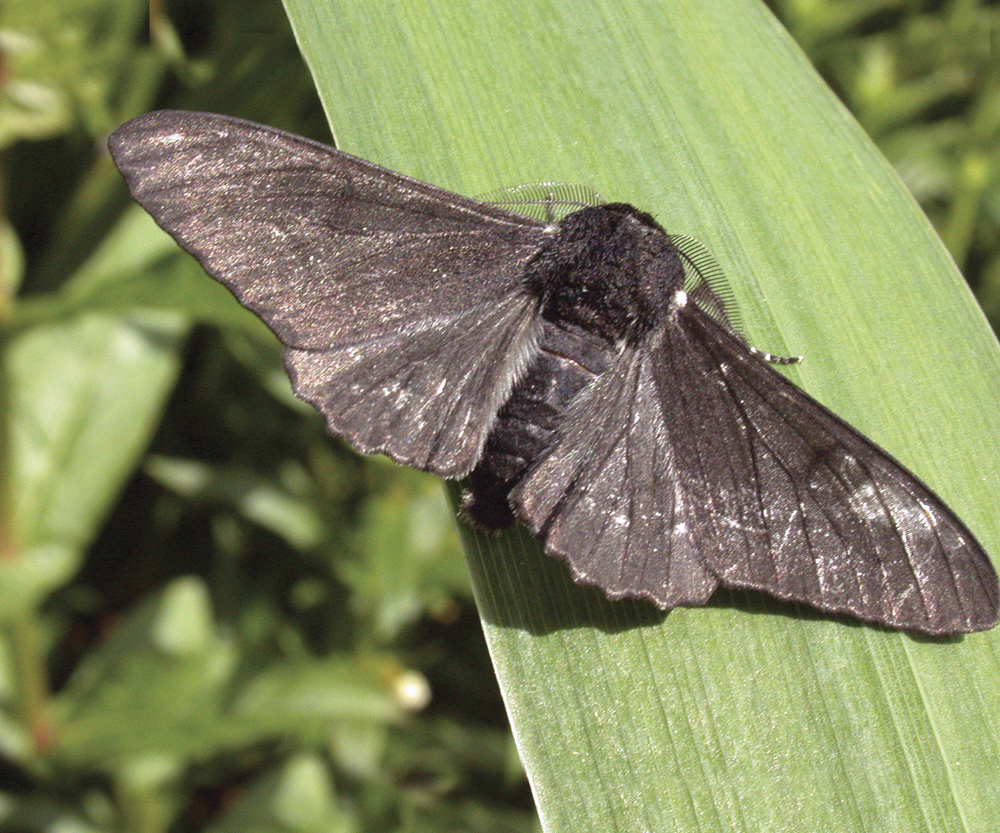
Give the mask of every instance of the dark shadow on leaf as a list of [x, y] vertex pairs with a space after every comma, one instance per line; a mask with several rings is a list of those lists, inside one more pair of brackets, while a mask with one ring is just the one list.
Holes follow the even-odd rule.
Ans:
[[[538, 636], [569, 629], [590, 628], [611, 634], [662, 624], [670, 614], [643, 600], [610, 600], [597, 588], [575, 583], [563, 561], [546, 555], [537, 541], [524, 530], [519, 528], [499, 536], [486, 536], [460, 524], [460, 530], [467, 547], [469, 567], [478, 588], [481, 613], [487, 622], [498, 627], [519, 629]], [[849, 628], [868, 628], [889, 633], [893, 630], [878, 624], [867, 623], [847, 615], [827, 613], [801, 604], [781, 601], [759, 591], [721, 588], [711, 598], [704, 607], [735, 609], [749, 614], [779, 616], [797, 620], [827, 620]], [[962, 640], [962, 635], [934, 636], [911, 632], [907, 635], [918, 642], [949, 643]]]

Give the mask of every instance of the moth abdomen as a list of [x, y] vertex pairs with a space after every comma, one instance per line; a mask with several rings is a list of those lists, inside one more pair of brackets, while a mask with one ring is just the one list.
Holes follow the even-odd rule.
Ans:
[[477, 526], [488, 529], [501, 529], [515, 521], [508, 504], [508, 494], [556, 440], [568, 408], [583, 389], [608, 368], [617, 351], [615, 345], [584, 331], [544, 321], [537, 356], [501, 410], [490, 433], [481, 459], [469, 478], [469, 492], [463, 504], [466, 516]]

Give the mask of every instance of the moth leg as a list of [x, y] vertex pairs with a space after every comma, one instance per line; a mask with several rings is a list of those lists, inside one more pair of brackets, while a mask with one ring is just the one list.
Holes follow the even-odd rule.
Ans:
[[799, 356], [786, 357], [768, 353], [760, 350], [748, 344], [750, 352], [766, 362], [776, 364], [794, 364], [801, 363], [805, 357]]

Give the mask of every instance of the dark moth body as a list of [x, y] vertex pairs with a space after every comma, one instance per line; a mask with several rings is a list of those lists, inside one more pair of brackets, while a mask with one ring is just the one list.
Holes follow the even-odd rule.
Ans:
[[890, 626], [939, 633], [977, 631], [997, 624], [1000, 589], [990, 561], [970, 532], [927, 486], [880, 449], [777, 373], [731, 326], [724, 303], [702, 282], [690, 256], [648, 215], [622, 204], [585, 208], [553, 223], [536, 220], [444, 191], [299, 137], [244, 121], [205, 114], [161, 111], [129, 122], [110, 137], [111, 152], [135, 199], [245, 305], [262, 317], [286, 347], [285, 361], [296, 392], [323, 413], [330, 431], [365, 453], [385, 453], [394, 460], [469, 484], [465, 515], [483, 527], [500, 528], [518, 519], [569, 567], [576, 580], [597, 586], [610, 598], [645, 598], [663, 608], [702, 603], [720, 586], [751, 589]]
[[622, 203], [582, 209], [560, 221], [558, 230], [529, 265], [525, 279], [529, 291], [538, 299], [541, 324], [536, 357], [514, 388], [489, 435], [482, 458], [469, 477], [469, 492], [463, 505], [471, 522], [486, 529], [502, 529], [515, 521], [509, 502], [509, 493], [554, 444], [569, 407], [577, 395], [612, 365], [625, 342], [638, 343], [666, 316], [678, 290], [685, 284], [680, 254], [651, 216]]

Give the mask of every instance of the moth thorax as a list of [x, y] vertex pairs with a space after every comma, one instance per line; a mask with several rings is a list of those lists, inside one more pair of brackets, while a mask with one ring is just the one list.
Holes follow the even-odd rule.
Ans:
[[666, 234], [649, 215], [622, 203], [582, 209], [562, 220], [557, 233], [533, 261], [529, 270], [529, 286], [542, 298], [542, 316], [555, 323], [577, 327], [613, 342], [635, 335], [652, 327], [661, 313], [668, 308], [674, 292], [683, 285], [683, 272], [677, 251]]

